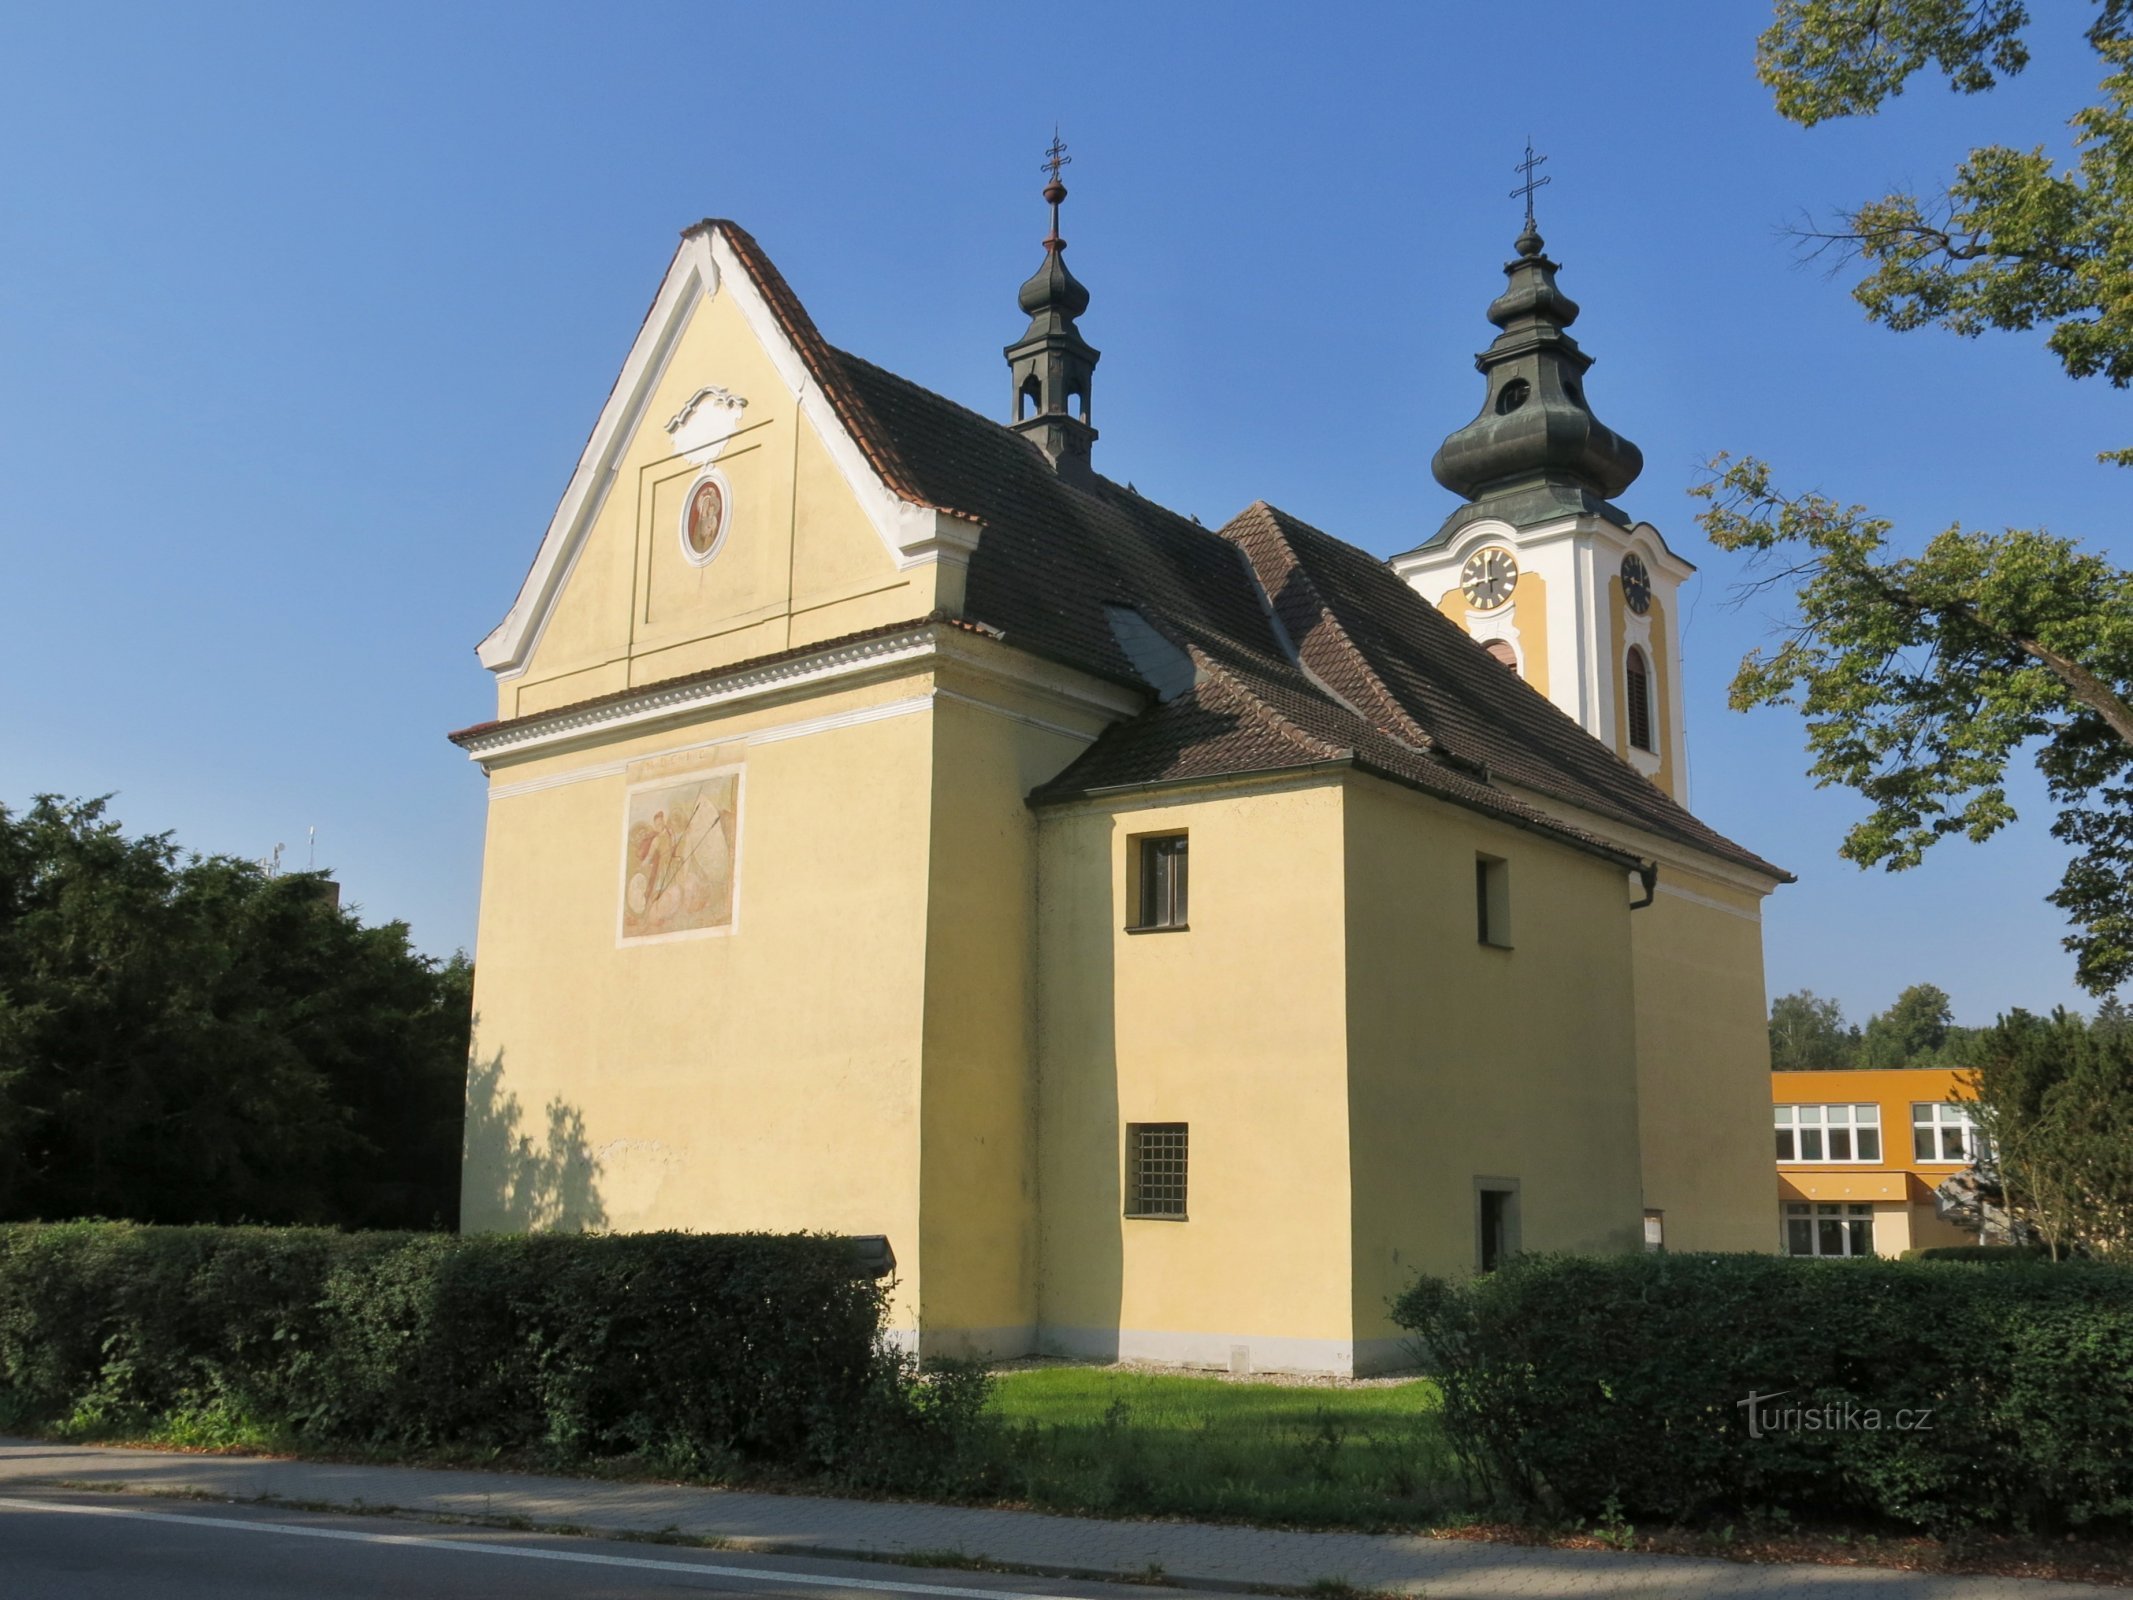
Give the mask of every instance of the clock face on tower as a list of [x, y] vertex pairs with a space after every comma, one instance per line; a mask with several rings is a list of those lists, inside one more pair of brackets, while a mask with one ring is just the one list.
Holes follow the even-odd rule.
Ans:
[[1651, 584], [1646, 566], [1638, 555], [1630, 553], [1624, 556], [1621, 567], [1621, 582], [1626, 602], [1633, 613], [1643, 615], [1648, 612], [1651, 601]]
[[1461, 570], [1461, 589], [1469, 604], [1480, 610], [1492, 610], [1506, 603], [1512, 596], [1518, 576], [1518, 568], [1512, 552], [1502, 547], [1490, 547], [1476, 552], [1468, 558]]

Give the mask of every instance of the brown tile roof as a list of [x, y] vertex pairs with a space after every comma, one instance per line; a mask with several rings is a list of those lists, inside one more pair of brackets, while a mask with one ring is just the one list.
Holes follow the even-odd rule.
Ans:
[[986, 526], [972, 561], [964, 611], [1016, 645], [1109, 677], [1140, 681], [1112, 633], [1105, 606], [1131, 607], [1193, 655], [1201, 678], [1191, 692], [1112, 729], [1033, 798], [1043, 801], [1104, 789], [1348, 759], [1398, 781], [1589, 843], [1591, 835], [1555, 822], [1488, 782], [1490, 775], [1775, 876], [1784, 872], [1710, 829], [1493, 658], [1375, 557], [1259, 503], [1219, 531], [1207, 529], [1103, 478], [1063, 480], [1032, 445], [1005, 427], [847, 353], [831, 352], [875, 425], [892, 439], [922, 503], [969, 507]]
[[[1340, 763], [1625, 860], [1627, 847], [1547, 814], [1492, 782], [1496, 778], [1778, 877], [1788, 875], [1708, 828], [1590, 736], [1368, 554], [1259, 502], [1216, 532], [1103, 478], [1062, 479], [1033, 445], [997, 423], [827, 343], [776, 268], [743, 228], [714, 218], [696, 226], [722, 232], [814, 379], [885, 484], [905, 500], [982, 522], [960, 619], [995, 632], [1006, 644], [1151, 693], [1147, 710], [1114, 726], [1031, 799], [1037, 804], [1105, 790]], [[1122, 649], [1107, 608], [1130, 608], [1192, 660], [1192, 686], [1165, 702]], [[487, 722], [452, 736], [458, 740], [505, 725]], [[580, 705], [515, 720], [513, 725], [583, 709]], [[752, 660], [719, 669], [708, 678], [761, 664]]]

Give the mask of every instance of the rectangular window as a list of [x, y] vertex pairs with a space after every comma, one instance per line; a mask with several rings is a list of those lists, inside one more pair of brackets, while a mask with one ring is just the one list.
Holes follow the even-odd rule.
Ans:
[[1855, 1257], [1873, 1255], [1872, 1205], [1852, 1203], [1787, 1203], [1782, 1210], [1783, 1244], [1788, 1255], [1804, 1257]]
[[1518, 1180], [1514, 1179], [1477, 1177], [1475, 1181], [1477, 1234], [1476, 1241], [1476, 1267], [1481, 1272], [1491, 1272], [1519, 1250]]
[[1476, 908], [1478, 940], [1483, 944], [1508, 949], [1511, 945], [1508, 877], [1508, 862], [1496, 857], [1478, 854], [1475, 865]]
[[1188, 903], [1188, 843], [1186, 834], [1142, 837], [1136, 840], [1135, 862], [1137, 881], [1137, 930], [1184, 929], [1187, 925]]
[[1644, 1213], [1644, 1239], [1646, 1251], [1657, 1252], [1664, 1249], [1663, 1211], [1647, 1209]]
[[1774, 1107], [1776, 1160], [1783, 1162], [1877, 1163], [1883, 1158], [1878, 1104], [1849, 1103], [1818, 1105], [1779, 1105]]
[[1136, 1218], [1186, 1220], [1187, 1140], [1188, 1125], [1183, 1123], [1128, 1124], [1128, 1178], [1125, 1215]]
[[1975, 1127], [1966, 1107], [1947, 1103], [1913, 1103], [1912, 1114], [1915, 1159], [1928, 1163], [1965, 1163], [1973, 1160], [1976, 1144]]

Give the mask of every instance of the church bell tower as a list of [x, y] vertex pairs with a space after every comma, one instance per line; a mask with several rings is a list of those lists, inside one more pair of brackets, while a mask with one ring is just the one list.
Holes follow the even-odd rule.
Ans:
[[1585, 728], [1677, 800], [1687, 801], [1677, 597], [1695, 567], [1670, 549], [1655, 527], [1633, 519], [1614, 503], [1643, 470], [1639, 447], [1598, 420], [1587, 401], [1583, 382], [1593, 362], [1568, 331], [1580, 309], [1556, 284], [1558, 264], [1546, 257], [1530, 204], [1536, 158], [1527, 150], [1526, 225], [1504, 270], [1509, 283], [1486, 311], [1499, 334], [1475, 362], [1486, 383], [1479, 415], [1445, 439], [1430, 462], [1434, 478], [1464, 500], [1428, 539], [1390, 562], [1395, 572]]
[[1071, 159], [1056, 135], [1043, 166], [1051, 175], [1042, 195], [1051, 208], [1051, 229], [1044, 243], [1045, 261], [1019, 291], [1019, 307], [1032, 319], [1021, 337], [1005, 349], [1013, 383], [1012, 430], [1035, 442], [1061, 475], [1089, 474], [1091, 447], [1098, 434], [1090, 420], [1091, 376], [1101, 354], [1085, 340], [1074, 323], [1090, 302], [1089, 291], [1069, 272], [1064, 260], [1065, 241], [1060, 232], [1060, 206], [1068, 192], [1058, 173]]

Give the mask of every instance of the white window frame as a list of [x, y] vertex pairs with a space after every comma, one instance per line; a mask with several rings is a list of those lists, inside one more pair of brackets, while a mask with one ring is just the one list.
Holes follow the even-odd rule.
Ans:
[[[1780, 1208], [1780, 1247], [1784, 1254], [1797, 1258], [1848, 1259], [1875, 1255], [1872, 1205], [1853, 1202], [1785, 1202]], [[1823, 1224], [1837, 1222], [1840, 1250], [1823, 1250]], [[1804, 1225], [1811, 1248], [1802, 1252], [1793, 1248], [1793, 1226]]]
[[[1980, 1142], [1975, 1120], [1966, 1105], [1950, 1102], [1913, 1102], [1911, 1108], [1914, 1160], [1921, 1165], [1963, 1167], [1975, 1163]], [[1945, 1152], [1950, 1132], [1958, 1136], [1964, 1153], [1951, 1157], [1944, 1153], [1928, 1156], [1917, 1153], [1920, 1135], [1929, 1132], [1934, 1135], [1933, 1143], [1937, 1151]]]
[[[1887, 1157], [1878, 1103], [1843, 1102], [1839, 1103], [1790, 1103], [1773, 1106], [1778, 1165], [1884, 1165]], [[1861, 1154], [1862, 1134], [1873, 1134], [1874, 1153]], [[1842, 1155], [1832, 1154], [1840, 1136], [1848, 1151]], [[1816, 1154], [1806, 1154], [1811, 1142]]]

